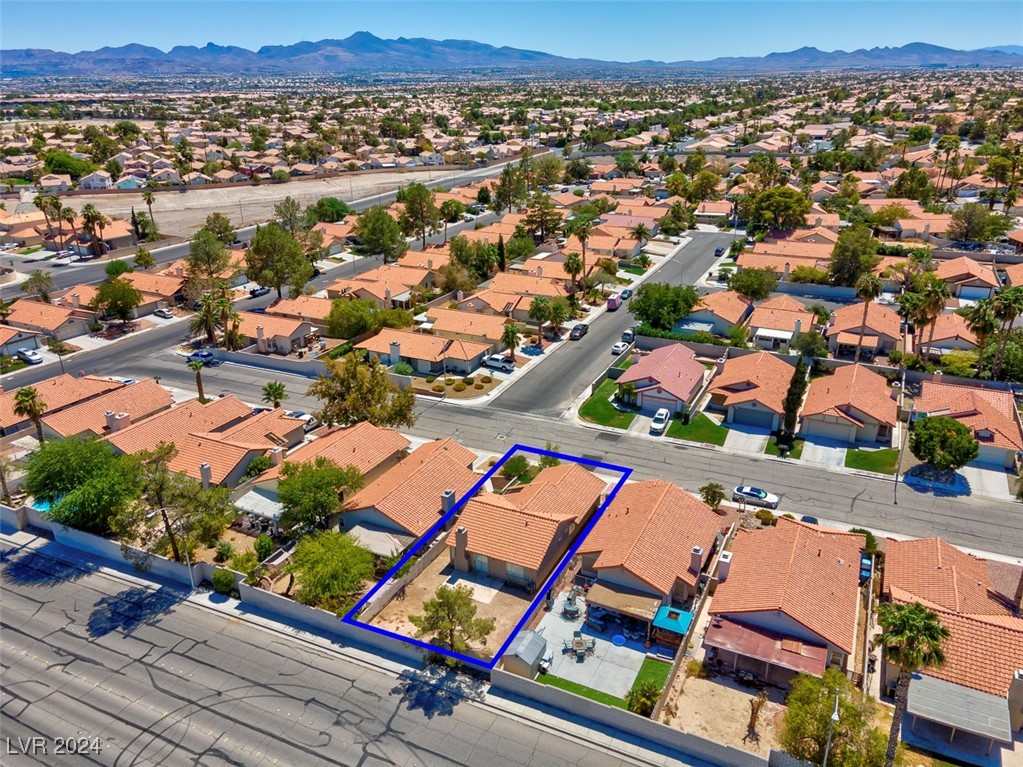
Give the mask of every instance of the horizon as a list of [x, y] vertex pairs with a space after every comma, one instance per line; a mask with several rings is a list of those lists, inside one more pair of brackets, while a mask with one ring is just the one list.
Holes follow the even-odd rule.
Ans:
[[[2, 50], [34, 48], [74, 53], [137, 43], [166, 52], [177, 46], [237, 46], [255, 51], [262, 47], [347, 38], [357, 32], [368, 32], [381, 39], [422, 38], [437, 40], [470, 40], [490, 45], [538, 51], [568, 58], [587, 58], [618, 62], [703, 60], [737, 56], [759, 56], [809, 47], [828, 52], [902, 46], [918, 42], [962, 51], [1023, 44], [1023, 40], [1007, 40], [1003, 30], [1023, 27], [1023, 4], [999, 0], [983, 0], [965, 7], [953, 2], [926, 3], [916, 0], [883, 3], [884, 29], [878, 29], [875, 11], [882, 11], [882, 0], [756, 3], [746, 0], [718, 3], [710, 7], [688, 1], [624, 3], [618, 0], [564, 1], [542, 4], [544, 24], [537, 24], [536, 13], [521, 13], [539, 1], [500, 2], [453, 0], [422, 3], [386, 0], [368, 6], [347, 1], [329, 3], [305, 0], [287, 4], [222, 0], [212, 3], [158, 1], [144, 4], [147, 15], [161, 17], [160, 25], [111, 24], [111, 20], [140, 8], [123, 0], [13, 0], [3, 2]], [[627, 8], [638, 34], [621, 36], [613, 8]], [[731, 18], [736, 20], [733, 34], [688, 34], [693, 27], [720, 29]], [[1002, 16], [1005, 23], [973, 25], [972, 18]], [[39, 25], [40, 10], [45, 7], [48, 18], [61, 18], [61, 24]], [[309, 34], [310, 14], [316, 14], [316, 34]], [[383, 7], [391, 11], [385, 24], [379, 20]], [[757, 38], [749, 39], [749, 29], [756, 29]]]

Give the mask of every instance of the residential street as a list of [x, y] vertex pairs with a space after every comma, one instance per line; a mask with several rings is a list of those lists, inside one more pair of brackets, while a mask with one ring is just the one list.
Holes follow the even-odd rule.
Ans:
[[[167, 587], [151, 590], [98, 571], [86, 571], [37, 553], [9, 553], [4, 557], [2, 634], [3, 674], [0, 725], [5, 739], [3, 764], [12, 767], [31, 764], [174, 765], [286, 765], [290, 767], [337, 765], [428, 767], [597, 766], [621, 767], [631, 764], [567, 735], [504, 713], [500, 709], [461, 699], [452, 683], [430, 684], [419, 671], [397, 676], [276, 633], [182, 602], [183, 592]], [[54, 754], [54, 738], [87, 738], [88, 755], [64, 756]], [[18, 747], [34, 737], [44, 738], [47, 754], [24, 755]]]

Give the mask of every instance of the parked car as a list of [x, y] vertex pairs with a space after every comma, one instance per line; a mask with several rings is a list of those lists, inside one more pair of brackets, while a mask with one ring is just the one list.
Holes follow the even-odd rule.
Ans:
[[760, 506], [771, 509], [777, 509], [780, 500], [778, 496], [756, 487], [748, 486], [738, 486], [733, 489], [732, 500], [734, 502], [744, 501], [750, 505]]
[[613, 355], [620, 355], [626, 352], [629, 348], [629, 344], [623, 341], [614, 344], [611, 351]]
[[801, 522], [808, 524], [815, 525], [819, 525], [819, 519], [813, 516], [807, 515], [803, 515], [800, 519]]
[[656, 411], [651, 422], [650, 431], [655, 434], [662, 434], [665, 430], [670, 420], [671, 414], [669, 410], [665, 408], [661, 408]]
[[255, 298], [259, 297], [264, 296], [270, 293], [270, 288], [263, 286], [257, 286], [249, 290], [250, 297]]
[[515, 371], [515, 362], [509, 357], [502, 355], [491, 355], [484, 358], [483, 365], [489, 368], [510, 372]]
[[31, 365], [40, 364], [43, 362], [43, 358], [37, 351], [26, 348], [19, 348], [16, 352], [16, 356], [21, 360]]
[[714, 252], [714, 255], [717, 257], [724, 255], [725, 251], [725, 247], [717, 247]]
[[620, 296], [622, 300], [628, 300], [634, 295], [634, 291], [630, 288], [626, 288], [621, 291]]
[[632, 343], [634, 340], [634, 330], [630, 329], [626, 329], [622, 334], [621, 338], [622, 342], [628, 343]]
[[190, 354], [187, 358], [188, 363], [199, 361], [206, 365], [212, 364], [214, 357], [211, 351], [205, 349], [201, 349]]
[[319, 426], [320, 424], [319, 420], [313, 415], [300, 411], [290, 411], [285, 415], [304, 421], [303, 430], [307, 432], [311, 431]]
[[169, 319], [175, 317], [173, 312], [170, 308], [162, 307], [157, 309], [153, 312], [154, 316]]
[[577, 340], [582, 338], [588, 331], [589, 326], [583, 322], [574, 326], [571, 330], [569, 336], [570, 340]]

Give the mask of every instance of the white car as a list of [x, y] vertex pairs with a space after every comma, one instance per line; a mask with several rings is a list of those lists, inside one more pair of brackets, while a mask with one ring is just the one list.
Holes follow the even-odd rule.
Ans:
[[651, 424], [650, 431], [655, 434], [662, 434], [666, 429], [671, 417], [671, 414], [669, 410], [665, 408], [659, 408], [656, 412], [652, 419]]
[[43, 358], [37, 351], [26, 348], [19, 348], [16, 352], [16, 356], [23, 361], [31, 365], [40, 364], [43, 362]]
[[156, 309], [153, 313], [155, 316], [167, 319], [172, 319], [174, 315], [173, 311], [169, 308], [161, 307]]
[[629, 348], [629, 344], [625, 342], [616, 342], [613, 346], [611, 351], [613, 355], [620, 355], [626, 352]]
[[744, 501], [749, 505], [760, 506], [771, 509], [777, 509], [780, 500], [778, 496], [756, 487], [748, 486], [738, 486], [733, 489], [732, 500], [734, 502]]

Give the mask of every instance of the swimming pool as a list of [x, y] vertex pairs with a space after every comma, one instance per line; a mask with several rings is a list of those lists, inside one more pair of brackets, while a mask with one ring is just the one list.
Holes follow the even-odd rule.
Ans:
[[32, 504], [32, 508], [42, 512], [49, 512], [51, 509], [51, 503], [48, 501], [40, 499], [34, 499]]

